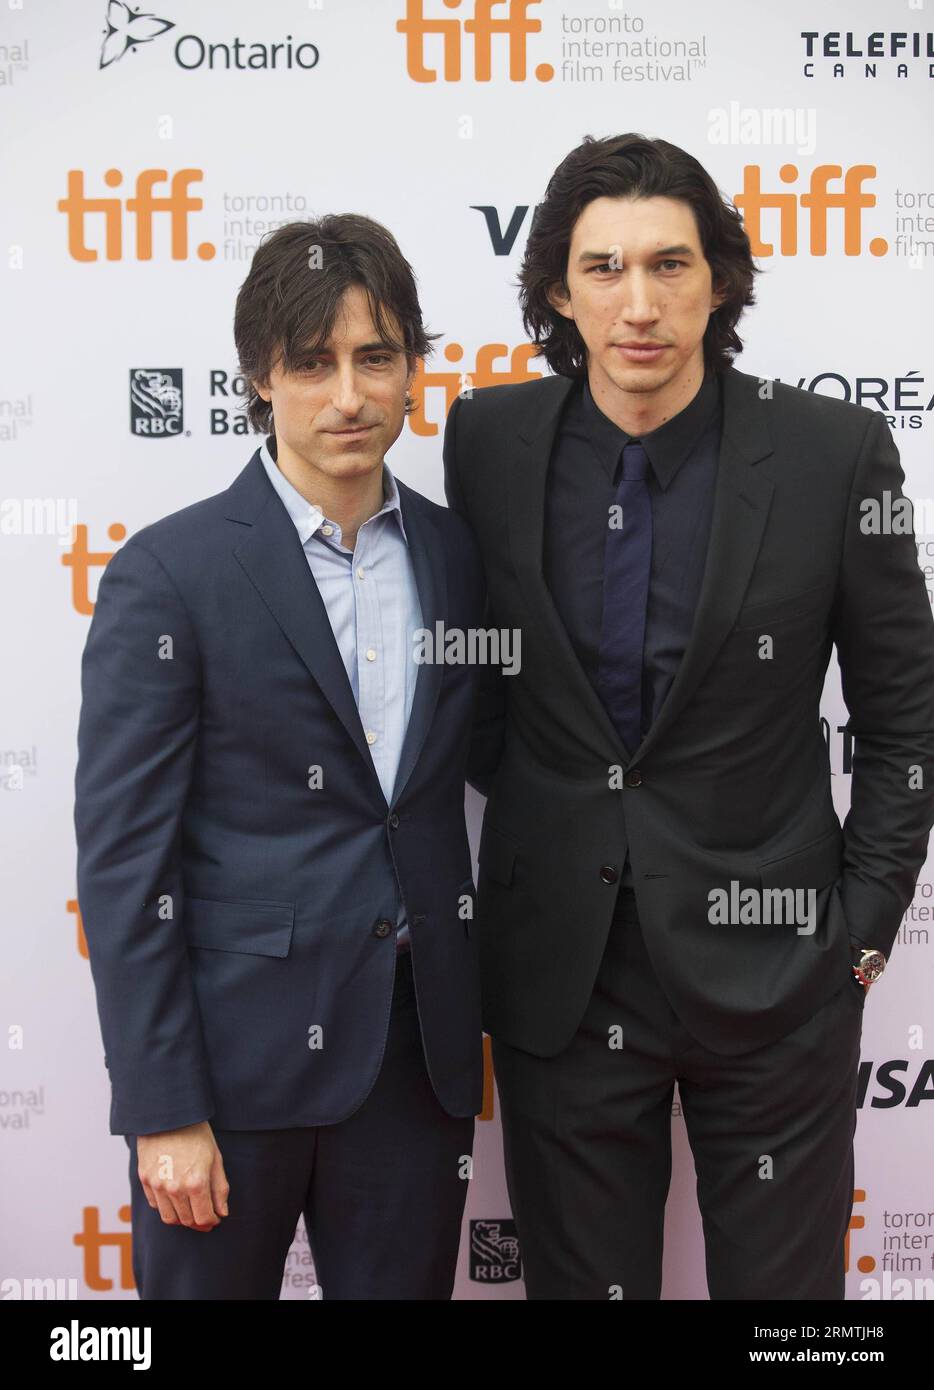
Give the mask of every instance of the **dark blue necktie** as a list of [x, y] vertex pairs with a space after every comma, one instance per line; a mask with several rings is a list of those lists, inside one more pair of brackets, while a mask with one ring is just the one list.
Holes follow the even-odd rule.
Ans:
[[631, 757], [641, 742], [642, 702], [642, 664], [652, 547], [652, 509], [647, 483], [649, 459], [641, 444], [634, 441], [623, 448], [623, 473], [614, 498], [614, 511], [609, 515], [604, 564], [603, 612], [598, 668], [599, 693]]

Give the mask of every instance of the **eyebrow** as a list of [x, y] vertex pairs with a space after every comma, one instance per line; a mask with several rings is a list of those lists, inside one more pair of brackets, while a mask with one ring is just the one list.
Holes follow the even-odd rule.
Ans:
[[[686, 245], [676, 245], [663, 248], [650, 253], [652, 257], [661, 258], [677, 255], [693, 257], [695, 253], [692, 248]], [[603, 261], [611, 259], [613, 253], [609, 251], [583, 251], [578, 258], [578, 265], [593, 261]]]
[[[354, 351], [358, 353], [370, 353], [375, 351], [398, 352], [403, 350], [385, 341], [375, 341], [356, 347]], [[305, 356], [317, 356], [331, 353], [332, 349], [325, 345], [301, 349], [298, 355]]]

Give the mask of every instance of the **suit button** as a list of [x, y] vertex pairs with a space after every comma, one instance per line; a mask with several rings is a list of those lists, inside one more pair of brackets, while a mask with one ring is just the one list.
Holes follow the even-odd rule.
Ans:
[[379, 938], [384, 938], [388, 936], [392, 933], [394, 925], [389, 919], [379, 919], [373, 930], [374, 935]]
[[609, 884], [616, 883], [618, 879], [618, 871], [613, 865], [603, 865], [600, 870], [600, 877], [603, 882]]
[[624, 786], [629, 787], [639, 787], [642, 783], [641, 769], [635, 768], [628, 771], [624, 774]]
[[399, 816], [394, 812], [389, 815], [388, 820], [389, 826], [394, 829], [398, 828], [399, 824]]

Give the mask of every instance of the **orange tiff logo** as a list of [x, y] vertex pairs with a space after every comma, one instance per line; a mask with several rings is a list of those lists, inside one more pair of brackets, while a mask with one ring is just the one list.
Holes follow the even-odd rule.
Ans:
[[[812, 256], [827, 255], [829, 209], [843, 213], [843, 254], [850, 256], [862, 255], [862, 211], [876, 205], [876, 195], [863, 189], [863, 182], [876, 176], [876, 167], [871, 165], [855, 165], [844, 170], [842, 166], [828, 164], [816, 166], [811, 172], [808, 192], [767, 192], [762, 189], [760, 165], [745, 165], [743, 189], [732, 200], [741, 212], [754, 256], [769, 256], [775, 254], [775, 245], [762, 239], [761, 213], [763, 209], [777, 210], [779, 214], [779, 254], [790, 257], [798, 254], [799, 208], [806, 210], [809, 237], [808, 248]], [[784, 184], [797, 182], [800, 172], [794, 164], [781, 166], [778, 176]], [[889, 244], [882, 236], [869, 240], [868, 250], [874, 257], [885, 256]], [[830, 190], [829, 183], [842, 179], [842, 189]]]
[[[132, 1266], [132, 1230], [118, 1231], [102, 1231], [100, 1224], [100, 1209], [95, 1206], [86, 1206], [82, 1212], [83, 1222], [81, 1230], [73, 1235], [73, 1244], [83, 1251], [83, 1276], [86, 1287], [96, 1292], [106, 1292], [114, 1289], [114, 1280], [102, 1272], [101, 1251], [106, 1247], [116, 1247], [119, 1257], [117, 1262], [120, 1290], [129, 1290], [136, 1287]], [[131, 1223], [131, 1206], [123, 1205], [118, 1210], [118, 1218], [121, 1222]]]
[[[75, 611], [85, 616], [91, 616], [95, 610], [90, 595], [89, 575], [92, 568], [102, 568], [107, 566], [115, 551], [90, 551], [88, 547], [88, 527], [84, 524], [76, 524], [73, 529], [73, 539], [71, 549], [61, 556], [61, 563], [72, 571], [72, 601]], [[108, 535], [111, 540], [122, 541], [126, 536], [126, 527], [119, 521], [108, 526]]]
[[[446, 82], [460, 82], [462, 73], [461, 63], [464, 31], [471, 35], [473, 43], [473, 79], [488, 83], [491, 79], [493, 35], [505, 38], [508, 55], [508, 77], [511, 82], [524, 82], [527, 77], [527, 36], [541, 31], [541, 20], [528, 18], [529, 5], [538, 5], [542, 0], [475, 0], [472, 18], [426, 18], [424, 11], [424, 0], [407, 0], [405, 18], [397, 21], [396, 29], [405, 36], [407, 73], [412, 80], [423, 83], [436, 82], [438, 71], [425, 65], [425, 39], [427, 35], [440, 35], [442, 39], [443, 77]], [[552, 81], [555, 71], [551, 64], [540, 63], [533, 72], [538, 82]], [[462, 0], [444, 0], [445, 9], [458, 9]], [[493, 8], [504, 4], [507, 12], [493, 17]]]
[[[165, 169], [144, 169], [137, 174], [134, 194], [124, 200], [117, 196], [90, 197], [85, 193], [85, 171], [68, 170], [68, 195], [58, 201], [57, 207], [67, 218], [69, 255], [79, 262], [93, 262], [99, 260], [99, 248], [88, 244], [87, 220], [91, 214], [103, 218], [104, 257], [109, 261], [123, 260], [124, 213], [132, 215], [135, 221], [135, 259], [144, 261], [153, 259], [153, 223], [156, 215], [167, 215], [170, 221], [171, 258], [179, 262], [189, 258], [189, 215], [203, 209], [203, 200], [189, 194], [190, 185], [203, 179], [203, 170], [189, 168], [180, 170], [171, 175]], [[124, 174], [113, 167], [104, 173], [104, 183], [110, 188], [119, 188], [123, 183]], [[196, 254], [202, 260], [212, 260], [217, 250], [212, 242], [198, 243]], [[168, 193], [157, 196], [154, 190], [156, 185], [167, 181], [169, 185]]]

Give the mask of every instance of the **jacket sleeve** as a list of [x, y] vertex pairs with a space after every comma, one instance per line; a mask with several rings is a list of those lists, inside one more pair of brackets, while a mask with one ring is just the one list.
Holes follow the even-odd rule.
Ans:
[[[505, 736], [507, 701], [506, 678], [499, 666], [485, 665], [480, 668], [467, 772], [468, 782], [484, 796], [488, 796], [502, 755]], [[463, 400], [458, 396], [448, 414], [444, 432], [443, 455], [446, 499], [449, 506], [472, 527], [459, 478], [456, 439], [457, 415]], [[484, 591], [484, 629], [496, 626], [488, 592]]]
[[182, 924], [183, 894], [180, 854], [180, 822], [192, 775], [200, 708], [200, 660], [192, 624], [174, 584], [157, 557], [132, 537], [112, 558], [103, 573], [82, 662], [74, 816], [77, 845], [77, 889], [112, 1092], [110, 1133], [144, 1134], [177, 1128], [209, 1118], [214, 1108], [196, 998]]
[[910, 520], [879, 529], [872, 526], [867, 499], [875, 499], [884, 523], [889, 501], [895, 513], [905, 479], [888, 425], [881, 415], [872, 417], [858, 455], [849, 502], [833, 628], [853, 749], [850, 809], [845, 819], [841, 897], [852, 941], [890, 953], [925, 860], [934, 813], [934, 623]]

